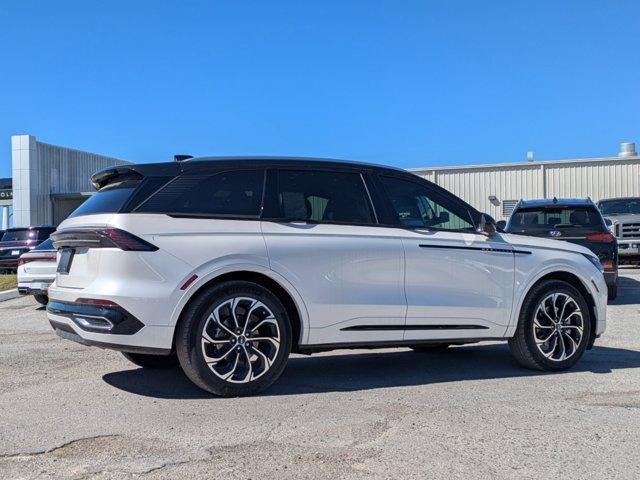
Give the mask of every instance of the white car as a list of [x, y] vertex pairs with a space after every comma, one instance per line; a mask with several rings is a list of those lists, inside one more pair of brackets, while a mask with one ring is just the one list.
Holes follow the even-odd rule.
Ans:
[[56, 277], [57, 254], [50, 239], [47, 239], [32, 250], [21, 255], [18, 260], [17, 276], [18, 288], [18, 292], [22, 295], [33, 295], [36, 301], [42, 305], [46, 305], [48, 301], [48, 288]]
[[516, 359], [527, 368], [558, 371], [572, 366], [605, 330], [607, 290], [599, 260], [587, 249], [570, 243], [496, 232], [493, 220], [440, 187], [400, 169], [358, 163], [313, 159], [263, 158], [201, 158], [181, 162], [121, 166], [99, 172], [91, 178], [98, 192], [82, 205], [51, 235], [58, 252], [57, 280], [49, 289], [48, 319], [58, 335], [80, 343], [119, 350], [139, 366], [152, 368], [179, 364], [194, 383], [211, 393], [227, 396], [253, 394], [269, 386], [280, 376], [291, 352], [310, 353], [340, 348], [409, 347], [419, 351], [487, 340], [507, 340]]

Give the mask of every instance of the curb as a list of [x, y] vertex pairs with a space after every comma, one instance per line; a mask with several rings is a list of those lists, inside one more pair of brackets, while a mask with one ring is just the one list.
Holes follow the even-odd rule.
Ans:
[[18, 292], [17, 287], [16, 289], [12, 289], [0, 292], [0, 302], [16, 298], [20, 296]]

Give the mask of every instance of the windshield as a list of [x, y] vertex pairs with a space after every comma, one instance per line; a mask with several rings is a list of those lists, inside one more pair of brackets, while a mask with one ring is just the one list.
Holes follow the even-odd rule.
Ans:
[[513, 213], [506, 230], [512, 233], [522, 233], [534, 231], [545, 231], [568, 228], [577, 228], [595, 230], [600, 230], [603, 226], [603, 222], [600, 214], [595, 207], [539, 207], [537, 208], [530, 208], [520, 209]]
[[602, 214], [606, 216], [609, 215], [632, 214], [640, 214], [640, 198], [634, 198], [630, 199], [608, 200], [599, 202], [598, 206]]

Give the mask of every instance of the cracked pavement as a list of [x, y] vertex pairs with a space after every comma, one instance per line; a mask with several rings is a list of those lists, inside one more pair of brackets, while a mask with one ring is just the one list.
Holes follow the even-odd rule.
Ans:
[[456, 347], [441, 353], [415, 353], [404, 348], [373, 351], [334, 351], [309, 357], [294, 355], [278, 383], [259, 397], [220, 400], [193, 387], [178, 368], [166, 371], [143, 371], [116, 352], [85, 347], [57, 338], [47, 324], [44, 310], [28, 297], [0, 303], [0, 479], [119, 479], [210, 478], [218, 476], [246, 479], [271, 478], [410, 478], [489, 479], [536, 478], [640, 478], [640, 269], [622, 268], [619, 298], [610, 305], [606, 333], [572, 370], [552, 375], [524, 370], [513, 361], [505, 344], [497, 343]]

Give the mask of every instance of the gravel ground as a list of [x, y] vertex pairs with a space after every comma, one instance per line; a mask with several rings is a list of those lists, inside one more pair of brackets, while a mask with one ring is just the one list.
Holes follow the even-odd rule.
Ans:
[[115, 352], [80, 346], [57, 338], [48, 325], [44, 310], [28, 297], [0, 303], [0, 479], [36, 479], [237, 478], [444, 478], [453, 479], [572, 478], [640, 478], [640, 335], [638, 330], [640, 299], [640, 270], [623, 268], [619, 297], [609, 308], [607, 333], [573, 370], [552, 375], [527, 371], [514, 364], [505, 343], [455, 347], [444, 353], [419, 354], [403, 348], [372, 351], [338, 351], [306, 357], [294, 355], [278, 383], [259, 398], [215, 399], [192, 386], [179, 369], [159, 372], [140, 370]]

